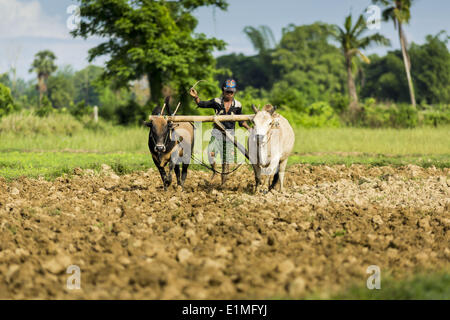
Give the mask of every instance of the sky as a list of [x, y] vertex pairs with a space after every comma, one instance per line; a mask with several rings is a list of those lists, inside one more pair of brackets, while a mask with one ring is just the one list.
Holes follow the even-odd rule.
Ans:
[[[32, 79], [36, 76], [28, 71], [35, 55], [38, 51], [48, 49], [54, 52], [58, 58], [56, 62], [58, 66], [71, 65], [76, 71], [88, 65], [87, 51], [101, 42], [97, 39], [72, 39], [68, 25], [71, 15], [67, 9], [78, 2], [74, 0], [0, 0], [0, 74], [9, 71], [12, 65], [17, 67], [17, 76], [26, 80]], [[350, 13], [356, 16], [362, 13], [371, 4], [369, 0], [228, 0], [229, 6], [226, 12], [206, 6], [193, 12], [199, 22], [196, 31], [223, 40], [228, 44], [225, 51], [215, 52], [215, 56], [234, 52], [249, 55], [256, 53], [243, 32], [244, 27], [266, 25], [271, 28], [277, 41], [281, 40], [282, 29], [292, 23], [296, 25], [309, 24], [319, 21], [342, 25], [345, 17]], [[409, 42], [424, 43], [426, 35], [435, 34], [444, 29], [450, 34], [450, 0], [416, 0], [411, 12], [412, 20], [405, 30]], [[398, 35], [392, 23], [382, 23], [379, 30], [372, 30], [367, 33], [379, 32], [391, 40], [391, 48], [369, 48], [365, 53], [369, 54], [374, 53], [383, 54], [390, 50], [399, 48]], [[98, 58], [93, 63], [101, 66], [106, 58]]]

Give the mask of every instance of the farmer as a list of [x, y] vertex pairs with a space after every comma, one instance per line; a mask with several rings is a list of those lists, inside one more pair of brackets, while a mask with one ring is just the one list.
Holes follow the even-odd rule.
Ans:
[[[240, 102], [234, 99], [236, 91], [236, 81], [232, 79], [227, 79], [222, 86], [222, 97], [206, 101], [201, 101], [198, 96], [197, 91], [193, 88], [191, 88], [190, 93], [199, 108], [213, 108], [216, 115], [221, 115], [242, 114], [242, 106]], [[226, 181], [227, 176], [224, 172], [228, 172], [229, 164], [234, 162], [234, 145], [226, 139], [225, 135], [214, 123], [211, 139], [208, 146], [208, 154], [209, 162], [214, 170], [211, 179], [213, 179], [215, 175], [215, 158], [218, 152], [219, 153], [222, 161], [222, 186]], [[226, 130], [234, 137], [235, 124], [234, 121], [221, 122]], [[250, 130], [250, 126], [244, 121], [239, 121], [239, 126]]]

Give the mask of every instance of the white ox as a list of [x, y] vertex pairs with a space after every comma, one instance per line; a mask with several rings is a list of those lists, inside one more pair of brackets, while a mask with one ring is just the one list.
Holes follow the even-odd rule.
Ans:
[[273, 176], [273, 180], [268, 189], [268, 191], [272, 190], [278, 181], [280, 182], [280, 192], [283, 191], [284, 176], [288, 158], [293, 148], [295, 140], [295, 134], [289, 122], [282, 116], [274, 111], [277, 108], [267, 104], [262, 110], [258, 110], [256, 107], [252, 106], [253, 110], [256, 114], [253, 120], [254, 124], [254, 128], [251, 133], [249, 139], [250, 160], [253, 166], [255, 174], [255, 190], [258, 191], [258, 187], [261, 183], [261, 175]]

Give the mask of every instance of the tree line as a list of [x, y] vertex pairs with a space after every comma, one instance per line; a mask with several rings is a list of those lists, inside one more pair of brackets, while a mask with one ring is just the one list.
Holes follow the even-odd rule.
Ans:
[[[200, 83], [201, 93], [205, 98], [220, 94], [218, 87], [225, 77], [235, 77], [239, 86], [238, 99], [247, 104], [266, 101], [292, 112], [297, 120], [330, 123], [342, 120], [350, 124], [358, 124], [371, 112], [382, 112], [383, 108], [373, 109], [376, 104], [392, 105], [388, 112], [407, 110], [407, 118], [419, 109], [439, 105], [430, 112], [443, 112], [446, 119], [450, 102], [450, 54], [447, 47], [448, 36], [445, 32], [427, 36], [425, 43], [408, 45], [403, 31], [404, 25], [410, 22], [412, 0], [373, 0], [374, 4], [383, 5], [383, 20], [393, 22], [399, 34], [400, 49], [390, 51], [384, 56], [372, 55], [366, 56], [364, 52], [370, 46], [389, 46], [391, 42], [379, 33], [369, 35], [363, 15], [345, 17], [343, 25], [332, 25], [320, 22], [309, 25], [289, 25], [283, 29], [281, 39], [277, 42], [268, 26], [246, 26], [243, 31], [257, 51], [257, 55], [229, 54], [214, 59], [212, 52], [224, 48], [226, 44], [221, 40], [194, 33], [197, 22], [191, 11], [203, 6], [212, 6], [225, 11], [228, 5], [225, 0], [183, 0], [175, 2], [135, 0], [132, 5], [128, 0], [79, 0], [81, 19], [80, 27], [71, 33], [75, 37], [101, 36], [105, 41], [89, 51], [88, 61], [107, 55], [108, 59], [104, 67], [89, 66], [77, 72], [69, 66], [56, 68], [55, 55], [49, 51], [38, 52], [29, 70], [36, 75], [36, 83], [27, 83], [20, 79], [12, 82], [6, 73], [0, 77], [0, 82], [9, 88], [0, 89], [0, 95], [6, 97], [9, 89], [14, 102], [0, 96], [0, 109], [10, 110], [36, 105], [44, 115], [55, 108], [69, 110], [75, 115], [87, 113], [93, 105], [98, 105], [104, 118], [124, 124], [137, 122], [148, 113], [155, 104], [161, 103], [164, 95], [172, 95], [182, 102], [185, 113], [197, 113], [188, 96], [188, 90], [199, 79], [207, 80]], [[406, 103], [409, 107], [397, 107]], [[416, 97], [421, 105], [417, 108]]]

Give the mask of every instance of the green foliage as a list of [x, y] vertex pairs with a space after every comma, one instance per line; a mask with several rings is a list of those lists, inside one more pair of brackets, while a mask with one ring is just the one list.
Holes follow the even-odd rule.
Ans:
[[33, 72], [37, 73], [38, 77], [38, 78], [43, 77], [48, 77], [51, 73], [55, 72], [57, 68], [54, 62], [56, 59], [56, 57], [54, 53], [48, 50], [44, 50], [37, 53], [36, 52], [35, 58], [29, 71], [29, 72]]
[[[409, 51], [412, 67], [411, 73], [417, 90], [417, 97], [426, 104], [437, 104], [441, 103], [448, 104], [450, 100], [450, 54], [447, 47], [447, 39], [441, 39], [442, 32], [435, 36], [427, 36], [427, 41], [422, 45], [412, 44]], [[410, 102], [406, 77], [404, 69], [401, 52], [398, 50], [389, 52], [386, 56], [380, 57], [373, 55], [369, 57], [373, 62], [369, 65], [364, 66], [364, 85], [361, 89], [361, 93], [362, 97], [373, 97], [383, 101]]]
[[266, 52], [271, 49], [275, 48], [276, 42], [272, 30], [267, 26], [263, 25], [256, 28], [251, 26], [246, 26], [243, 31], [252, 43], [253, 47], [261, 54]]
[[408, 102], [409, 98], [408, 87], [402, 59], [401, 56], [401, 51], [390, 51], [386, 56], [380, 57], [373, 55], [369, 57], [373, 63], [364, 67], [365, 83], [361, 90], [362, 97], [372, 97], [377, 98], [383, 101], [389, 101]]
[[39, 92], [39, 101], [41, 104], [44, 95], [47, 91], [47, 81], [51, 73], [53, 73], [57, 68], [54, 62], [57, 59], [54, 53], [48, 50], [44, 50], [37, 53], [30, 69], [29, 68], [29, 72], [35, 72], [37, 75], [38, 84], [37, 88]]
[[235, 98], [240, 101], [243, 107], [243, 113], [253, 113], [251, 107], [253, 103], [256, 106], [261, 107], [265, 105], [269, 100], [269, 94], [266, 90], [262, 89], [257, 89], [253, 87], [248, 87], [244, 90], [240, 91], [239, 90]]
[[214, 49], [224, 49], [224, 43], [214, 38], [209, 39], [203, 34], [193, 34], [198, 20], [190, 13], [195, 9], [208, 5], [226, 9], [228, 4], [223, 0], [183, 0], [174, 2], [137, 0], [132, 2], [125, 0], [79, 0], [80, 4], [81, 22], [79, 29], [73, 31], [72, 35], [86, 38], [90, 36], [100, 36], [108, 40], [89, 51], [89, 60], [105, 55], [109, 56], [106, 66], [104, 77], [113, 78], [118, 87], [128, 86], [129, 81], [139, 79], [147, 74], [151, 89], [151, 99], [155, 104], [161, 100], [163, 85], [169, 85], [181, 94], [187, 95], [186, 91], [196, 80], [210, 77], [213, 72], [214, 59], [211, 53]]
[[131, 93], [127, 90], [123, 88], [117, 90], [113, 90], [109, 87], [106, 87], [100, 91], [99, 100], [100, 104], [99, 105], [99, 114], [103, 119], [112, 121], [117, 123], [117, 115], [116, 110], [121, 106], [126, 104], [131, 98]]
[[338, 116], [330, 105], [326, 102], [317, 102], [309, 105], [300, 112], [291, 109], [281, 110], [278, 112], [281, 114], [291, 123], [296, 126], [307, 128], [320, 127], [340, 127], [340, 121]]
[[332, 34], [333, 38], [340, 43], [342, 52], [344, 56], [347, 73], [347, 87], [351, 103], [350, 106], [351, 111], [350, 114], [353, 122], [357, 119], [354, 119], [357, 114], [358, 108], [357, 104], [358, 100], [358, 96], [352, 69], [354, 56], [359, 55], [364, 63], [370, 63], [370, 61], [360, 50], [365, 49], [373, 44], [386, 45], [390, 45], [390, 41], [379, 33], [373, 34], [369, 36], [363, 36], [368, 29], [366, 27], [366, 23], [362, 14], [360, 16], [353, 26], [352, 20], [352, 16], [351, 14], [345, 18], [344, 29], [335, 24]]
[[400, 128], [412, 128], [424, 125], [432, 125], [434, 126], [450, 124], [450, 105], [425, 106], [422, 108], [415, 108], [411, 105], [403, 103], [395, 104], [380, 104], [376, 103], [375, 99], [369, 98], [365, 102], [363, 109], [360, 125], [375, 128], [387, 127]]
[[103, 88], [104, 83], [100, 83], [100, 78], [104, 70], [102, 67], [94, 66], [95, 65], [90, 65], [85, 68], [75, 73], [73, 77], [73, 84], [75, 88], [75, 95], [74, 100], [75, 104], [79, 103], [83, 101], [89, 106], [99, 106], [100, 102], [100, 94]]
[[85, 116], [88, 116], [93, 114], [93, 107], [87, 106], [84, 100], [82, 100], [70, 108], [69, 111], [71, 115], [78, 119], [80, 119]]
[[[0, 177], [12, 179], [22, 176], [36, 177], [41, 176], [50, 179], [66, 174], [71, 174], [76, 167], [99, 170], [102, 164], [106, 163], [119, 173], [143, 170], [153, 166], [147, 145], [148, 128], [115, 126], [100, 122], [100, 129], [83, 129], [81, 124], [68, 114], [53, 114], [46, 118], [39, 118], [23, 112], [19, 114], [12, 114], [0, 120]], [[349, 165], [356, 163], [371, 165], [399, 165], [415, 164], [426, 167], [434, 165], [438, 168], [450, 168], [449, 154], [450, 148], [447, 137], [450, 127], [442, 128], [394, 129], [338, 128], [294, 128], [296, 139], [293, 155], [289, 159], [289, 164], [298, 163], [321, 164], [342, 164]], [[94, 124], [88, 119], [82, 119], [83, 123]], [[71, 123], [75, 123], [78, 129], [72, 128]], [[280, 110], [284, 116], [287, 110]]]
[[143, 123], [147, 119], [149, 114], [151, 114], [151, 110], [147, 107], [139, 105], [135, 100], [130, 99], [127, 103], [119, 106], [116, 110], [117, 122], [121, 125], [138, 125]]
[[421, 274], [401, 280], [395, 280], [391, 277], [384, 279], [381, 290], [368, 290], [367, 287], [355, 286], [351, 287], [347, 291], [337, 294], [332, 297], [334, 299], [362, 299], [367, 300], [372, 299], [395, 300], [403, 300], [407, 299], [422, 300], [446, 300], [450, 299], [450, 274], [446, 273], [439, 273], [429, 275]]
[[441, 103], [450, 104], [450, 53], [447, 47], [448, 39], [447, 34], [443, 31], [434, 36], [428, 35], [426, 38], [426, 43], [422, 45], [412, 44], [409, 52], [412, 63], [412, 74], [417, 91], [417, 95], [421, 100], [431, 104]]
[[43, 96], [40, 105], [35, 111], [35, 115], [36, 115], [39, 117], [46, 117], [53, 113], [54, 111], [54, 109], [50, 101], [47, 97], [48, 96]]
[[102, 164], [108, 164], [118, 174], [126, 174], [135, 171], [142, 170], [146, 170], [154, 165], [148, 154], [125, 153], [105, 154], [74, 152], [76, 153], [64, 152], [8, 152], [0, 154], [0, 176], [9, 179], [16, 179], [24, 176], [36, 178], [43, 177], [48, 180], [52, 180], [65, 174], [69, 175], [73, 174], [75, 168], [90, 169], [100, 172]]
[[[296, 97], [296, 105], [304, 107], [317, 101], [329, 100], [332, 95], [345, 92], [345, 82], [346, 76], [344, 64], [344, 60], [338, 48], [328, 42], [333, 32], [332, 26], [321, 23], [315, 23], [311, 25], [297, 26], [291, 25], [287, 28], [283, 29], [283, 35], [279, 45], [273, 54], [273, 63], [279, 68], [280, 80], [275, 82], [274, 90], [277, 91], [274, 95], [274, 99], [279, 101], [282, 94], [287, 89], [291, 90], [290, 96], [292, 95]], [[293, 90], [299, 92], [294, 95]]]
[[47, 82], [48, 97], [51, 103], [54, 108], [60, 109], [64, 108], [69, 109], [73, 103], [75, 94], [75, 89], [73, 81], [73, 71], [69, 66], [64, 69], [60, 70], [54, 75], [50, 76]]
[[10, 89], [4, 85], [0, 83], [0, 118], [16, 110], [17, 110], [17, 108], [14, 103], [11, 93]]
[[11, 133], [25, 136], [36, 135], [41, 135], [46, 136], [55, 135], [70, 136], [81, 131], [83, 127], [82, 124], [70, 115], [66, 114], [56, 114], [58, 113], [49, 114], [44, 118], [34, 115], [28, 111], [23, 111], [25, 112], [11, 114], [5, 117], [0, 120], [0, 134]]
[[[231, 77], [237, 81], [238, 89], [243, 90], [249, 87], [270, 89], [275, 78], [271, 78], [271, 70], [276, 68], [275, 67], [272, 62], [264, 63], [260, 58], [260, 56], [246, 56], [242, 54], [238, 54], [232, 53], [232, 54], [221, 56], [217, 58], [217, 67], [221, 70], [216, 77], [219, 82], [220, 83], [224, 78]], [[271, 59], [270, 55], [268, 59]]]
[[414, 1], [412, 0], [371, 0], [375, 4], [380, 4], [386, 7], [382, 14], [384, 21], [393, 20], [395, 27], [399, 23], [408, 23], [411, 17], [410, 10], [411, 6]]
[[420, 124], [427, 126], [432, 126], [436, 127], [450, 124], [450, 104], [446, 105], [442, 104], [440, 105], [436, 105], [432, 106], [428, 105], [422, 106], [419, 112], [419, 118], [418, 120]]

